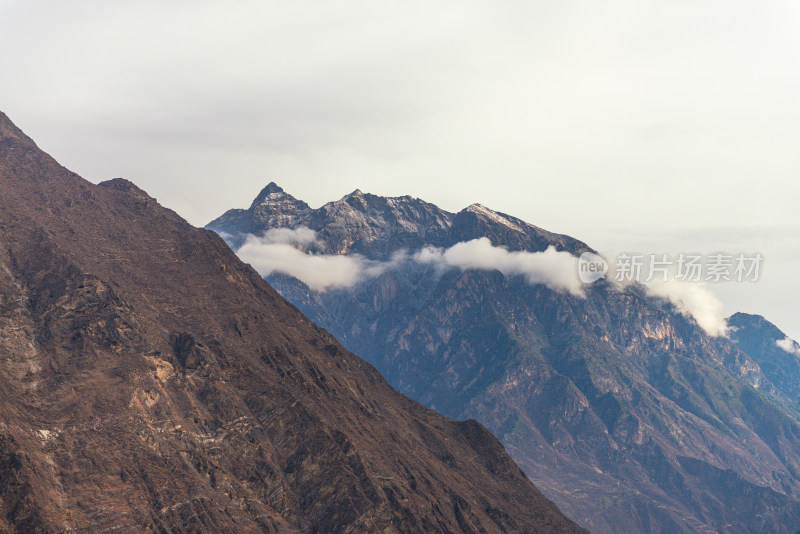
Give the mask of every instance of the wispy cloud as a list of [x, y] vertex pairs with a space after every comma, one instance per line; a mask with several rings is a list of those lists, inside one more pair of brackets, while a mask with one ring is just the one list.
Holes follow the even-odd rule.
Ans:
[[267, 231], [262, 238], [265, 242], [273, 243], [295, 244], [306, 245], [316, 242], [316, 232], [308, 227], [302, 226], [294, 229], [290, 228], [274, 228]]
[[330, 255], [305, 252], [297, 247], [317, 242], [314, 230], [302, 227], [295, 229], [278, 228], [270, 230], [262, 236], [248, 235], [237, 253], [240, 258], [251, 265], [263, 276], [279, 272], [298, 278], [312, 289], [318, 291], [350, 287], [409, 261], [433, 266], [441, 270], [455, 268], [459, 269], [496, 270], [507, 276], [523, 276], [529, 284], [542, 284], [556, 291], [566, 291], [574, 295], [583, 295], [582, 285], [577, 276], [577, 258], [566, 252], [556, 251], [552, 246], [543, 252], [511, 252], [502, 247], [494, 247], [487, 237], [460, 243], [446, 249], [427, 247], [411, 255], [400, 251], [389, 261], [373, 261], [358, 255]]
[[[552, 247], [542, 252], [512, 251], [494, 245], [485, 237], [460, 243], [448, 248], [426, 247], [412, 254], [401, 252], [386, 262], [370, 260], [359, 255], [334, 255], [309, 253], [297, 248], [317, 242], [315, 232], [309, 228], [301, 227], [296, 229], [279, 228], [270, 230], [262, 236], [249, 235], [237, 252], [241, 259], [249, 263], [264, 277], [277, 271], [295, 277], [316, 291], [353, 287], [358, 283], [410, 262], [432, 266], [441, 271], [448, 269], [498, 271], [507, 276], [521, 276], [530, 284], [542, 284], [555, 291], [563, 291], [576, 296], [584, 296], [584, 287], [577, 275], [578, 258], [567, 252], [559, 251]], [[667, 281], [655, 280], [645, 284], [648, 294], [671, 302], [681, 314], [694, 319], [705, 332], [712, 336], [726, 336], [728, 332], [722, 302], [702, 283], [690, 283], [671, 279]]]
[[333, 255], [316, 255], [304, 253], [290, 244], [272, 243], [251, 235], [237, 252], [240, 258], [251, 265], [263, 276], [267, 276], [277, 271], [296, 277], [308, 285], [312, 290], [325, 291], [329, 289], [354, 286], [362, 277], [363, 267], [363, 259], [358, 257]]
[[269, 230], [262, 236], [249, 235], [236, 253], [240, 258], [254, 267], [261, 275], [266, 277], [275, 272], [285, 273], [299, 279], [315, 291], [326, 291], [331, 289], [351, 287], [363, 280], [379, 275], [392, 265], [392, 262], [376, 262], [357, 255], [332, 255], [307, 253], [297, 248], [298, 245], [307, 245], [316, 242], [316, 235], [314, 231], [305, 227], [295, 229], [281, 228]]
[[577, 276], [577, 258], [569, 253], [558, 251], [552, 246], [543, 252], [509, 251], [502, 247], [493, 246], [490, 240], [485, 237], [457, 244], [446, 249], [427, 247], [412, 256], [416, 262], [436, 265], [441, 268], [458, 268], [462, 270], [474, 269], [485, 270], [497, 270], [507, 276], [522, 275], [529, 284], [543, 284], [556, 291], [566, 291], [575, 295], [583, 295], [582, 284]]
[[706, 287], [702, 284], [685, 282], [673, 279], [666, 281], [653, 281], [647, 284], [647, 290], [650, 295], [668, 300], [685, 316], [693, 318], [702, 329], [708, 334], [715, 337], [726, 336], [728, 332], [728, 326], [724, 314], [724, 308], [722, 302]]
[[800, 356], [800, 346], [793, 340], [787, 336], [784, 339], [776, 340], [776, 345], [785, 351], [796, 356]]

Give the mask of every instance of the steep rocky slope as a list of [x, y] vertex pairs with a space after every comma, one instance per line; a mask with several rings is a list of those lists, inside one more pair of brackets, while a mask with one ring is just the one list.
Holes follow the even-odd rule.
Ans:
[[394, 391], [373, 367], [354, 356], [277, 294], [214, 233], [194, 228], [129, 182], [118, 179], [96, 186], [63, 169], [0, 113], [0, 532], [576, 532], [580, 530], [538, 492], [490, 433], [475, 421], [451, 422]]
[[[583, 298], [491, 270], [442, 270], [408, 261], [348, 288], [317, 292], [291, 276], [275, 272], [267, 278], [287, 298], [346, 345], [370, 361], [402, 392], [454, 418], [476, 418], [494, 432], [533, 480], [568, 515], [596, 532], [795, 532], [800, 520], [800, 437], [797, 403], [756, 360], [725, 338], [713, 338], [665, 301], [651, 298], [636, 286], [622, 290], [602, 281], [587, 287]], [[259, 234], [276, 227], [311, 228], [318, 240], [301, 248], [317, 254], [356, 254], [371, 260], [385, 260], [401, 249], [412, 251], [426, 245], [447, 247], [483, 236], [512, 251], [543, 251], [549, 246], [576, 254], [590, 249], [571, 237], [555, 234], [475, 203], [455, 215], [412, 197], [383, 198], [358, 191], [313, 210], [271, 183], [248, 210], [231, 210], [207, 226], [224, 234], [235, 248], [250, 233]], [[284, 206], [301, 206], [284, 216]]]

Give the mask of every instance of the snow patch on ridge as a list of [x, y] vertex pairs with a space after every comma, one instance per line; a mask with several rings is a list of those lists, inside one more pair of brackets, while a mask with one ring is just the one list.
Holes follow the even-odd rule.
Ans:
[[525, 233], [526, 231], [508, 219], [481, 204], [476, 203], [466, 207], [466, 211], [478, 214], [487, 218], [494, 222], [502, 225], [521, 233]]

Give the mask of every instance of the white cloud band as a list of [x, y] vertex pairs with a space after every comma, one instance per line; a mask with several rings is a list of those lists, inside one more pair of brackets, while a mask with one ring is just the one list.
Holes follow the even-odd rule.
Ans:
[[338, 255], [312, 254], [301, 251], [295, 245], [306, 245], [317, 241], [313, 230], [303, 227], [297, 229], [271, 229], [261, 237], [250, 235], [236, 252], [242, 260], [250, 264], [264, 277], [277, 271], [297, 278], [316, 291], [350, 287], [365, 279], [376, 276], [404, 261], [433, 265], [442, 269], [452, 268], [486, 270], [497, 270], [507, 276], [522, 275], [529, 284], [543, 284], [556, 291], [566, 291], [575, 295], [583, 295], [582, 285], [577, 276], [577, 258], [566, 252], [556, 251], [552, 246], [543, 252], [511, 252], [504, 248], [493, 246], [487, 237], [457, 244], [447, 249], [427, 247], [410, 256], [398, 254], [391, 261], [381, 262], [370, 260], [358, 255]]

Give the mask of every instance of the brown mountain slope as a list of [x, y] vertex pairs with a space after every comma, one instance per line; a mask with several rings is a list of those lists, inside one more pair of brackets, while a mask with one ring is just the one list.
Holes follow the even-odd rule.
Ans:
[[0, 114], [0, 532], [112, 531], [351, 532], [571, 532], [580, 531], [534, 488], [490, 433], [477, 423], [449, 421], [394, 391], [370, 365], [351, 354], [279, 296], [212, 232], [195, 229], [124, 179], [93, 185], [61, 167]]

